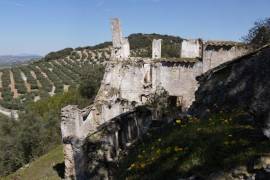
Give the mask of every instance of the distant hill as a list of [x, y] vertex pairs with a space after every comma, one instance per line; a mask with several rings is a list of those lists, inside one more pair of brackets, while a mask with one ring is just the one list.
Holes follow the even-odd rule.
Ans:
[[[128, 36], [131, 52], [131, 56], [144, 57], [150, 57], [152, 53], [152, 43], [153, 39], [162, 39], [162, 57], [179, 57], [180, 50], [180, 45], [183, 39], [181, 37], [168, 35], [162, 35], [153, 33], [151, 34], [136, 33]], [[79, 47], [74, 49], [72, 48], [66, 48], [62, 50], [49, 53], [42, 59], [46, 61], [61, 59], [69, 58], [74, 60], [76, 59], [87, 58], [91, 59], [93, 55], [94, 56], [104, 59], [108, 58], [108, 56], [105, 56], [110, 54], [110, 49], [112, 46], [112, 42], [104, 42], [93, 46]]]
[[19, 64], [24, 63], [28, 61], [34, 60], [38, 60], [42, 57], [41, 56], [35, 55], [0, 55], [0, 66], [7, 66], [15, 64]]
[[[10, 109], [17, 110], [22, 110], [28, 102], [35, 101], [66, 91], [70, 88], [77, 87], [79, 83], [83, 72], [90, 68], [95, 64], [104, 65], [110, 60], [112, 46], [112, 42], [105, 42], [98, 45], [74, 48], [68, 48], [58, 51], [52, 52], [43, 57], [33, 55], [13, 56], [0, 56], [0, 106]], [[146, 34], [138, 33], [136, 34], [132, 34], [128, 37], [130, 44], [131, 56], [136, 57], [151, 57], [152, 51], [152, 43], [153, 39], [162, 39], [162, 57], [179, 57], [180, 51], [179, 51], [182, 38], [174, 36], [155, 34]]]

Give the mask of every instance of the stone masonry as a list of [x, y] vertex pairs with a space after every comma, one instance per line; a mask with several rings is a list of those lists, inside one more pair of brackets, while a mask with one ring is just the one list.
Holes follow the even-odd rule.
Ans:
[[127, 38], [124, 38], [122, 34], [120, 22], [118, 18], [114, 18], [113, 20], [112, 18], [112, 32], [113, 36], [112, 37], [113, 47], [112, 54], [112, 58], [117, 59], [125, 59], [129, 57], [130, 53], [130, 46]]
[[[126, 132], [126, 128], [134, 128], [141, 132], [131, 140], [126, 142], [126, 144], [131, 144], [145, 132], [147, 132], [148, 125], [153, 120], [158, 118], [148, 114], [147, 118], [140, 119], [136, 110], [138, 107], [146, 105], [150, 98], [161, 89], [165, 91], [170, 99], [174, 99], [175, 106], [180, 110], [185, 111], [190, 107], [195, 98], [195, 93], [198, 87], [198, 83], [195, 78], [215, 66], [233, 59], [247, 53], [248, 49], [245, 45], [239, 43], [219, 41], [213, 42], [204, 42], [201, 40], [184, 40], [181, 46], [181, 56], [177, 59], [170, 59], [162, 58], [161, 49], [161, 40], [153, 40], [153, 58], [130, 57], [129, 43], [127, 39], [123, 38], [119, 20], [113, 18], [112, 23], [113, 45], [112, 56], [109, 63], [106, 66], [104, 77], [102, 81], [100, 89], [92, 105], [82, 110], [77, 108], [77, 106], [68, 106], [62, 109], [62, 116], [61, 127], [65, 156], [65, 179], [84, 179], [89, 173], [96, 177], [101, 177], [100, 174], [110, 180], [109, 171], [101, 168], [99, 172], [92, 170], [88, 173], [87, 166], [96, 167], [97, 161], [89, 163], [86, 159], [87, 154], [96, 154], [97, 150], [86, 150], [83, 148], [89, 136], [94, 137], [93, 134], [98, 134], [101, 127], [110, 129], [111, 126], [115, 127], [115, 118], [121, 116], [119, 131], [115, 130], [97, 137], [99, 142], [108, 149], [110, 147], [116, 147], [117, 151], [121, 149], [118, 144], [123, 142], [117, 139], [121, 130]], [[132, 114], [132, 120], [126, 120], [126, 116], [121, 115]], [[138, 122], [144, 122], [139, 127]], [[110, 162], [110, 157], [104, 160]], [[134, 125], [128, 125], [129, 121]], [[105, 145], [109, 142], [110, 146]], [[117, 154], [113, 158], [117, 158]]]
[[181, 45], [181, 58], [201, 58], [202, 48], [202, 43], [200, 39], [196, 39], [194, 40], [183, 40], [182, 44]]
[[153, 40], [152, 49], [152, 59], [157, 59], [161, 58], [161, 46], [162, 40], [160, 39], [156, 40], [156, 39]]

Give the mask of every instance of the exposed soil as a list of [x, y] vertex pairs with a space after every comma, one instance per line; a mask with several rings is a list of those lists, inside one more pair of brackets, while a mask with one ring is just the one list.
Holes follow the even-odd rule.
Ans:
[[10, 79], [11, 83], [10, 86], [11, 90], [13, 93], [13, 95], [14, 93], [13, 98], [17, 99], [15, 98], [19, 97], [19, 95], [17, 89], [15, 88], [15, 84], [14, 77], [12, 71], [8, 71], [10, 72]]

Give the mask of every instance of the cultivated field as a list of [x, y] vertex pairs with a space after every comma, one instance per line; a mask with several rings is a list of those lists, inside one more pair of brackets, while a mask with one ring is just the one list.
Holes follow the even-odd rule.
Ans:
[[78, 86], [80, 79], [81, 74], [85, 68], [86, 71], [88, 67], [94, 64], [105, 64], [110, 56], [110, 51], [107, 47], [106, 49], [92, 50], [85, 49], [75, 50], [65, 57], [59, 59], [53, 60], [41, 60], [37, 62], [33, 62], [27, 65], [14, 66], [14, 67], [2, 69], [0, 71], [0, 105], [5, 108], [10, 109], [18, 110], [22, 110], [25, 104], [30, 101], [37, 101], [41, 99], [64, 91], [68, 91], [69, 88]]

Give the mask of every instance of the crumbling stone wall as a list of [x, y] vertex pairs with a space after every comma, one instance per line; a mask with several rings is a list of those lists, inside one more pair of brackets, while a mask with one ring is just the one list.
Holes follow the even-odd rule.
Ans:
[[183, 110], [188, 109], [188, 108], [192, 103], [195, 97], [194, 96], [195, 91], [197, 90], [198, 84], [196, 80], [197, 76], [202, 74], [202, 64], [201, 62], [191, 63], [185, 63], [165, 62], [160, 62], [162, 63], [155, 64], [155, 66], [152, 71], [153, 75], [153, 88], [160, 86], [164, 88], [169, 94], [170, 96], [174, 96], [178, 97], [179, 104]]
[[117, 167], [117, 163], [119, 159], [119, 155], [125, 152], [140, 136], [146, 132], [149, 127], [151, 123], [152, 115], [151, 110], [147, 109], [147, 107], [138, 107], [133, 111], [127, 112], [120, 115], [103, 124], [98, 129], [94, 134], [90, 134], [87, 138], [85, 146], [88, 153], [87, 157], [88, 161], [88, 177], [95, 179], [117, 179], [113, 176], [115, 170]]
[[233, 42], [205, 42], [203, 54], [203, 72], [205, 72], [216, 67], [221, 64], [232, 60], [236, 58], [244, 55], [248, 53], [250, 50], [246, 45]]
[[[96, 177], [110, 177], [110, 170], [98, 167], [103, 164], [107, 164], [118, 158], [118, 152], [121, 143], [128, 144], [139, 138], [142, 133], [137, 132], [135, 136], [128, 141], [120, 141], [118, 136], [124, 133], [126, 137], [131, 137], [130, 133], [130, 129], [136, 129], [143, 133], [147, 128], [149, 123], [154, 119], [158, 119], [159, 113], [155, 112], [142, 118], [136, 113], [137, 107], [144, 105], [161, 89], [167, 92], [167, 95], [176, 100], [177, 108], [186, 111], [194, 101], [195, 97], [195, 93], [198, 87], [196, 77], [200, 75], [205, 71], [219, 64], [230, 60], [245, 53], [248, 49], [243, 49], [239, 46], [231, 45], [229, 49], [219, 48], [219, 44], [212, 44], [209, 50], [210, 44], [204, 44], [199, 40], [187, 40], [183, 42], [181, 52], [181, 58], [175, 59], [165, 59], [161, 58], [161, 41], [155, 41], [153, 49], [154, 59], [137, 57], [135, 58], [129, 57], [129, 44], [127, 39], [123, 38], [118, 19], [112, 19], [113, 41], [112, 55], [110, 60], [107, 64], [101, 86], [94, 102], [91, 106], [81, 110], [74, 106], [68, 106], [62, 109], [62, 117], [61, 128], [65, 154], [66, 179], [84, 179], [89, 170], [86, 166], [91, 165], [90, 172], [91, 176]], [[90, 135], [93, 144], [85, 150], [84, 146], [89, 139]], [[98, 159], [92, 159], [88, 162], [87, 154], [91, 154]], [[157, 110], [160, 106], [152, 106]], [[100, 129], [107, 129], [105, 132]], [[204, 45], [204, 51], [201, 50]], [[224, 43], [220, 43], [224, 46]]]

